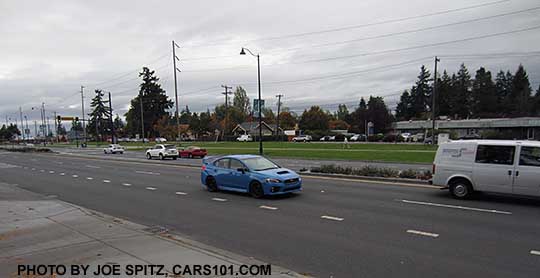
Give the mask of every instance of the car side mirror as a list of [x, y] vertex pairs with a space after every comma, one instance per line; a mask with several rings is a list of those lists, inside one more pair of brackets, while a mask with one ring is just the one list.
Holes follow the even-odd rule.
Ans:
[[245, 174], [246, 171], [247, 173], [247, 169], [245, 168], [237, 168], [237, 171], [243, 173], [241, 174]]

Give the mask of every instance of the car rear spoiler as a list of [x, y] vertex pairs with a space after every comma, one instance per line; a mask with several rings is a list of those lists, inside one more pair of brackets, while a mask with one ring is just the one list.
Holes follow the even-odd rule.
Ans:
[[222, 157], [223, 156], [207, 156], [202, 159], [203, 166], [204, 165], [210, 164], [212, 163], [216, 160]]

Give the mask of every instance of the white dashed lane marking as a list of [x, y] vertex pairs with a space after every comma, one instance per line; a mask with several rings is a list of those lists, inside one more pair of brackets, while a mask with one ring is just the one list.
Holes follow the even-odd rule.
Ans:
[[532, 255], [536, 255], [540, 256], [540, 251], [535, 250], [531, 250], [530, 253]]
[[158, 172], [140, 171], [135, 171], [135, 173], [143, 174], [154, 175], [160, 175], [160, 173]]
[[431, 237], [435, 238], [439, 237], [439, 234], [427, 232], [415, 230], [408, 230], [405, 232], [409, 233], [419, 235]]
[[226, 200], [228, 199], [218, 198], [212, 198], [213, 201], [224, 202], [228, 201]]
[[187, 195], [187, 193], [183, 192], [175, 192], [176, 195]]
[[149, 190], [153, 191], [157, 189], [158, 188], [152, 187], [146, 187], [147, 190]]
[[500, 214], [508, 214], [508, 215], [512, 214], [511, 212], [495, 210], [491, 209], [486, 209], [470, 207], [461, 206], [445, 204], [434, 203], [417, 201], [405, 200], [401, 200], [401, 202], [411, 204], [423, 205], [439, 207], [451, 208], [458, 209], [474, 211], [480, 212], [484, 212]]
[[37, 169], [33, 168], [30, 170], [34, 171]]
[[91, 165], [86, 165], [87, 168], [93, 168], [98, 169], [102, 167]]
[[40, 172], [45, 172], [45, 170], [41, 169]]
[[112, 181], [108, 180], [103, 180], [104, 183], [110, 183]]
[[85, 178], [88, 180], [94, 180], [92, 179], [94, 178], [90, 177]]
[[66, 174], [64, 173], [60, 173], [60, 176], [64, 176]]
[[274, 207], [262, 205], [258, 207], [262, 209], [272, 210], [276, 210], [279, 208], [275, 207]]
[[122, 183], [123, 186], [127, 186], [128, 187], [132, 185], [129, 183]]
[[343, 218], [331, 216], [324, 215], [320, 217], [323, 219], [324, 219], [336, 221], [342, 221], [345, 219]]
[[72, 175], [73, 178], [78, 178], [78, 175]]
[[54, 174], [56, 172], [54, 171], [49, 171], [50, 174]]

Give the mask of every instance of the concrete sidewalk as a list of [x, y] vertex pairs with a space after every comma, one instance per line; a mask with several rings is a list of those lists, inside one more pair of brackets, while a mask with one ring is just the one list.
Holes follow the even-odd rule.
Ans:
[[[18, 275], [18, 265], [65, 265], [68, 271], [64, 277], [234, 277], [262, 277], [255, 275], [235, 275], [242, 265], [268, 265], [263, 262], [221, 250], [173, 235], [158, 227], [147, 227], [76, 206], [56, 199], [52, 196], [43, 196], [19, 188], [15, 185], [0, 183], [0, 277], [63, 277], [62, 275]], [[188, 275], [175, 275], [187, 267], [198, 268], [194, 265], [209, 265], [218, 269], [223, 266], [232, 269], [233, 275], [218, 275], [214, 272], [208, 275]], [[147, 274], [129, 275], [128, 265], [164, 265], [163, 275], [150, 275], [149, 268]], [[272, 264], [270, 277], [307, 277], [273, 265]], [[100, 267], [118, 265], [121, 275], [105, 276], [92, 274]], [[68, 275], [70, 266], [77, 265], [89, 265], [88, 273], [84, 275]], [[173, 267], [181, 264], [181, 268]]]

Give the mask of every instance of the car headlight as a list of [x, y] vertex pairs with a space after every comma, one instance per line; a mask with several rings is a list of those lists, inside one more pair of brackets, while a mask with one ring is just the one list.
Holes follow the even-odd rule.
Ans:
[[268, 183], [280, 183], [282, 182], [278, 179], [271, 178], [267, 178], [265, 181]]

